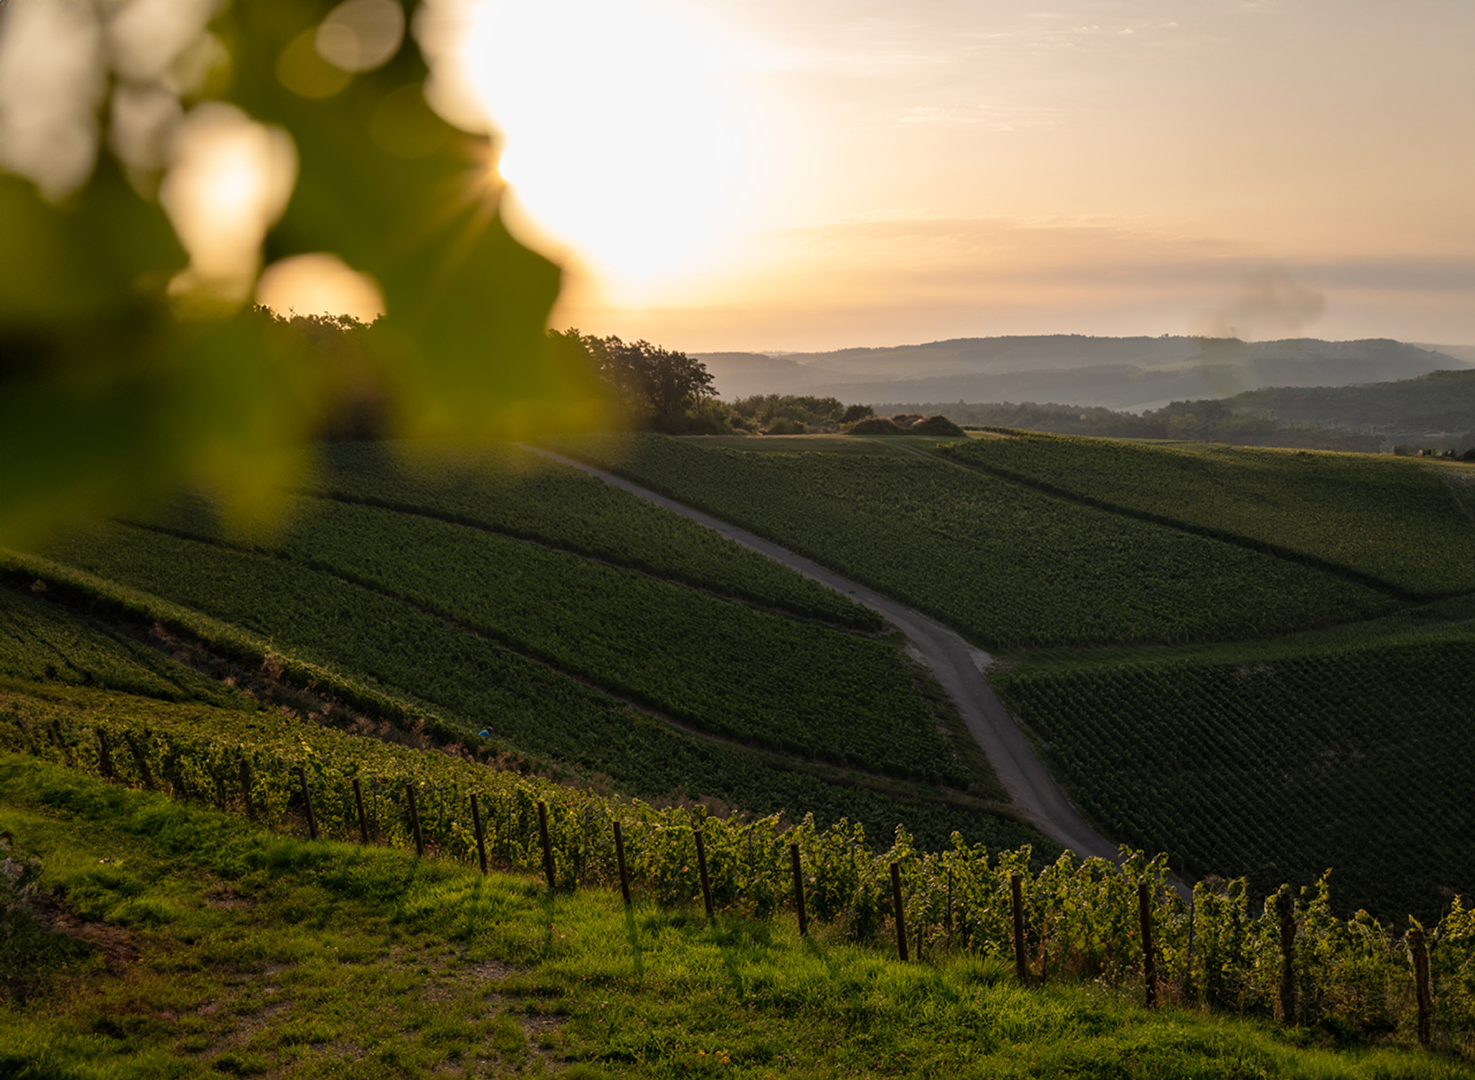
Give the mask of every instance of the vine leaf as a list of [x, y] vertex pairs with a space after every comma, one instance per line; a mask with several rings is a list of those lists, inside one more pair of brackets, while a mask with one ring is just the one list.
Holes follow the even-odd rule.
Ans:
[[[168, 284], [187, 261], [160, 205], [138, 193], [106, 151], [90, 181], [61, 205], [48, 204], [24, 179], [0, 174], [0, 230], [8, 240], [0, 274], [0, 545], [33, 545], [80, 517], [118, 512], [192, 480], [214, 487], [229, 520], [269, 516], [303, 464], [311, 435], [356, 388], [345, 385], [341, 371], [302, 341], [249, 309], [184, 313], [168, 300]], [[427, 65], [411, 34], [382, 67], [307, 88], [333, 91], [310, 97], [283, 84], [283, 57], [297, 56], [333, 4], [257, 0], [230, 6], [210, 27], [230, 55], [206, 83], [218, 96], [291, 135], [300, 158], [298, 180], [283, 217], [266, 236], [265, 261], [306, 253], [331, 252], [380, 284], [389, 313], [364, 337], [373, 368], [387, 395], [393, 434], [465, 441], [584, 429], [605, 421], [607, 406], [595, 379], [568, 352], [551, 349], [544, 329], [561, 284], [559, 267], [512, 236], [499, 216], [494, 144], [446, 124], [423, 100]]]

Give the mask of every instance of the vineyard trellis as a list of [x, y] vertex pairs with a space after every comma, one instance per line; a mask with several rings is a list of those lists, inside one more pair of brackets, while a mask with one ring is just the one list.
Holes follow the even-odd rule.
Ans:
[[[992, 851], [957, 837], [945, 851], [921, 851], [901, 825], [886, 850], [873, 850], [861, 826], [843, 822], [820, 829], [813, 819], [718, 817], [702, 806], [663, 808], [606, 797], [476, 765], [449, 755], [414, 751], [287, 720], [274, 740], [258, 740], [97, 715], [37, 718], [14, 708], [0, 712], [0, 744], [136, 788], [154, 788], [183, 801], [251, 815], [276, 829], [305, 830], [304, 792], [313, 792], [316, 830], [323, 839], [361, 843], [367, 832], [383, 844], [408, 849], [414, 842], [416, 807], [425, 853], [477, 866], [483, 853], [498, 869], [546, 874], [555, 890], [634, 884], [656, 905], [692, 905], [709, 895], [714, 908], [760, 919], [785, 909], [835, 927], [848, 939], [875, 943], [902, 919], [916, 959], [963, 951], [1015, 962], [1030, 982], [1083, 979], [1144, 992], [1153, 985], [1157, 998], [1303, 1024], [1342, 1023], [1370, 1032], [1399, 1031], [1460, 1055], [1475, 1056], [1475, 910], [1458, 897], [1436, 926], [1411, 925], [1403, 936], [1364, 912], [1344, 921], [1332, 911], [1328, 879], [1297, 890], [1285, 885], [1257, 910], [1244, 879], [1199, 882], [1187, 899], [1170, 884], [1167, 858], [1123, 849], [1121, 863], [1066, 853], [1053, 863], [1036, 867], [1030, 847]], [[374, 808], [361, 825], [354, 782]], [[698, 834], [708, 878], [704, 891], [698, 858]]]

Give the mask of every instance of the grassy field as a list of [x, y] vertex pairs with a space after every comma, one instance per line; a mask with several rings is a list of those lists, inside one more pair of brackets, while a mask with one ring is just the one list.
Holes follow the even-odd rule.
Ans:
[[274, 1075], [353, 1077], [521, 1075], [782, 1078], [837, 1076], [1089, 1077], [1458, 1078], [1475, 1072], [1451, 1058], [1410, 1049], [1406, 1027], [1368, 1038], [1343, 1028], [1287, 1030], [1179, 1006], [1144, 1011], [1123, 991], [1081, 983], [1023, 988], [999, 961], [962, 954], [900, 965], [884, 947], [850, 945], [820, 927], [801, 940], [789, 925], [725, 913], [710, 925], [686, 906], [622, 908], [617, 893], [594, 889], [551, 895], [528, 877], [476, 871], [394, 850], [289, 838], [246, 821], [89, 780], [31, 759], [0, 755], [0, 834], [26, 900], [4, 896], [11, 932], [0, 955], [8, 994], [0, 1004], [0, 1074], [19, 1078]]

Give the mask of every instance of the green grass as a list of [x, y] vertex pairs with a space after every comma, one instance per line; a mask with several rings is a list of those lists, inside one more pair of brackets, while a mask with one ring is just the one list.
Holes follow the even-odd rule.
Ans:
[[[801, 941], [787, 922], [757, 922], [726, 914], [710, 927], [687, 907], [622, 909], [617, 895], [595, 889], [550, 897], [530, 879], [474, 871], [393, 851], [290, 839], [235, 819], [90, 781], [29, 759], [0, 757], [0, 827], [17, 856], [40, 865], [32, 877], [85, 932], [88, 955], [67, 957], [36, 980], [28, 1001], [0, 1003], [0, 1073], [18, 1078], [273, 1075], [358, 1077], [563, 1073], [571, 1077], [807, 1077], [856, 1076], [1413, 1078], [1470, 1076], [1471, 1068], [1447, 1057], [1362, 1042], [1336, 1029], [1294, 1031], [1172, 1006], [1148, 1013], [1114, 990], [1079, 984], [1024, 989], [996, 962], [960, 955], [902, 966], [883, 948], [848, 945], [823, 930]], [[1407, 1043], [1401, 1028], [1378, 1041]]]
[[1442, 474], [1469, 468], [1383, 456], [1249, 448], [1207, 444], [1147, 443], [1022, 433], [1013, 438], [972, 440], [947, 446], [941, 452], [960, 462], [1126, 511], [1314, 560], [1415, 595], [1441, 595], [1475, 590], [1475, 529]]
[[559, 442], [558, 447], [783, 544], [896, 599], [928, 612], [987, 647], [1240, 639], [1258, 637], [1388, 613], [1397, 602], [1363, 586], [1255, 551], [1073, 503], [915, 453], [859, 454], [755, 452], [654, 436], [593, 436]]

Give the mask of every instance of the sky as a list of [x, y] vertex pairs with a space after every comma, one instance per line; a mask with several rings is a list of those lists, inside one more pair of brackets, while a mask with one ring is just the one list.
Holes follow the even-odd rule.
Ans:
[[484, 0], [470, 9], [437, 77], [473, 87], [501, 137], [510, 220], [523, 237], [565, 261], [569, 278], [553, 323], [690, 350], [810, 351], [1001, 334], [1232, 334], [1257, 340], [1298, 335], [1475, 344], [1475, 4], [1462, 0], [1078, 0], [1047, 5], [981, 0], [620, 0]]

